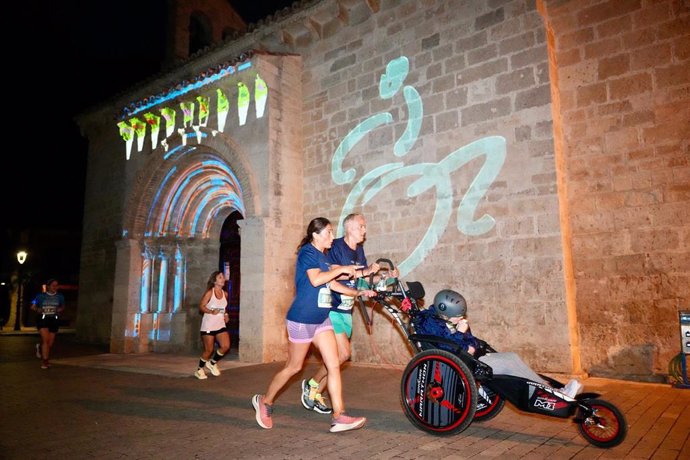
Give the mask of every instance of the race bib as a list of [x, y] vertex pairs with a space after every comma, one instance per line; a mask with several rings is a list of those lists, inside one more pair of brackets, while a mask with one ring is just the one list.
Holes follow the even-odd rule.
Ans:
[[331, 292], [328, 287], [324, 287], [319, 290], [318, 299], [318, 308], [324, 308], [331, 309]]
[[341, 304], [337, 306], [338, 310], [350, 310], [353, 308], [355, 299], [354, 297], [348, 296], [341, 294]]

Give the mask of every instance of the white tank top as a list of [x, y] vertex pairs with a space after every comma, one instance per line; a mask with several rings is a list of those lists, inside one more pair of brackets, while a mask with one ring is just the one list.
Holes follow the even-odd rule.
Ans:
[[220, 299], [215, 297], [215, 289], [212, 289], [212, 294], [205, 308], [212, 310], [220, 310], [220, 312], [216, 314], [208, 313], [204, 313], [201, 324], [200, 330], [209, 332], [219, 330], [226, 327], [223, 313], [227, 305], [227, 300], [223, 294]]

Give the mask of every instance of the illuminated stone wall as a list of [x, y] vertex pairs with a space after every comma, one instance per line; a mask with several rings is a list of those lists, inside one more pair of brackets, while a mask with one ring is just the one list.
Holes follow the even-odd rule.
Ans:
[[687, 2], [638, 0], [621, 2], [546, 2], [545, 15], [552, 36], [555, 82], [558, 98], [557, 117], [563, 137], [559, 142], [565, 184], [563, 200], [569, 211], [567, 221], [572, 233], [571, 247], [576, 309], [582, 365], [590, 374], [644, 378], [666, 373], [669, 360], [679, 352], [678, 311], [690, 309], [690, 7]]
[[[310, 28], [291, 28], [295, 51], [305, 55], [305, 218], [323, 214], [336, 221], [350, 208], [364, 213], [368, 220], [367, 252], [371, 260], [384, 256], [402, 265], [405, 279], [423, 281], [429, 303], [440, 288], [455, 288], [467, 298], [474, 332], [504, 350], [513, 350], [542, 370], [570, 372], [573, 367], [565, 299], [562, 244], [553, 136], [547, 47], [542, 19], [536, 9], [521, 1], [457, 2], [381, 2], [334, 2], [311, 14]], [[353, 341], [355, 361], [406, 363], [409, 358], [401, 338], [389, 322], [378, 316], [371, 336], [358, 320]], [[333, 165], [334, 154], [345, 151], [340, 163]], [[300, 47], [300, 36], [313, 38]]]
[[[135, 227], [153, 201], [145, 183], [151, 163], [132, 155], [132, 165], [125, 165], [122, 140], [103, 121], [107, 114], [160, 88], [205, 71], [251, 48], [265, 54], [253, 59], [271, 88], [266, 121], [242, 132], [232, 129], [225, 151], [212, 140], [201, 142], [239, 171], [252, 205], [242, 226], [241, 358], [268, 361], [285, 358], [283, 319], [293, 295], [294, 248], [311, 218], [322, 215], [337, 223], [350, 211], [361, 211], [369, 220], [366, 248], [370, 261], [383, 256], [398, 263], [405, 279], [423, 281], [429, 304], [439, 289], [454, 288], [467, 297], [473, 331], [499, 349], [515, 351], [539, 371], [654, 379], [677, 351], [676, 311], [688, 307], [688, 214], [688, 7], [677, 1], [483, 0], [327, 0], [306, 5], [203, 55], [81, 120], [90, 142], [80, 306], [80, 334], [96, 336], [128, 308], [119, 295], [135, 296], [130, 269], [115, 275], [116, 244], [126, 262], [128, 247], [118, 231]], [[405, 364], [410, 356], [394, 326], [377, 313], [371, 336], [356, 313], [352, 359], [361, 362]], [[192, 311], [212, 259], [190, 268], [187, 308]], [[197, 254], [213, 254], [213, 241], [190, 241]], [[92, 334], [87, 327], [93, 318], [103, 321]], [[112, 300], [114, 291], [116, 308], [96, 309]]]

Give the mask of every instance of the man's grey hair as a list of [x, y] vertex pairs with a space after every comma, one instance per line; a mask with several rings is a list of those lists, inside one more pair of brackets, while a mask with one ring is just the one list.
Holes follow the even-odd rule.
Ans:
[[363, 215], [360, 213], [351, 213], [347, 215], [343, 221], [343, 227], [346, 228], [349, 222], [353, 221], [355, 218]]

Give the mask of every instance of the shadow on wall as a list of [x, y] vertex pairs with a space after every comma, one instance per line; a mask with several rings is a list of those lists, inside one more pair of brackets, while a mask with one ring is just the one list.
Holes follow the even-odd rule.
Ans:
[[593, 365], [588, 371], [589, 375], [593, 376], [625, 380], [663, 383], [667, 383], [667, 375], [655, 373], [653, 366], [654, 360], [655, 347], [651, 344], [641, 344], [623, 348], [614, 354], [610, 355], [606, 362]]

